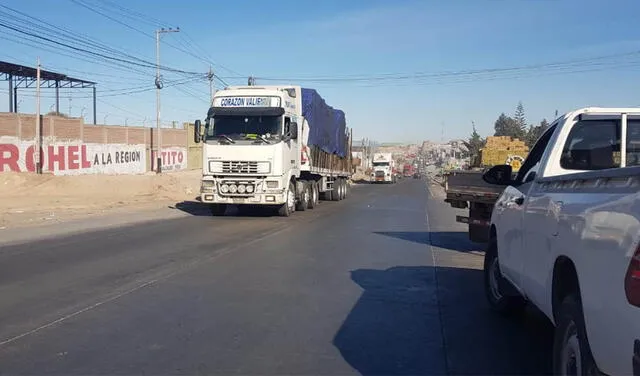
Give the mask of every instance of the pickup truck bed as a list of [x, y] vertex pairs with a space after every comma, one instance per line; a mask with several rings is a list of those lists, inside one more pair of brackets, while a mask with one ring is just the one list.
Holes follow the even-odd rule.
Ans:
[[469, 239], [474, 242], [483, 243], [488, 241], [490, 219], [494, 204], [504, 189], [504, 186], [498, 186], [487, 183], [482, 179], [483, 171], [454, 171], [445, 176], [445, 187], [446, 197], [445, 201], [455, 208], [464, 209], [469, 208], [469, 216], [456, 216], [456, 222], [465, 223], [469, 225]]
[[[446, 199], [445, 201], [458, 208], [468, 208], [467, 203], [473, 202], [493, 205], [505, 187], [488, 184], [482, 178], [482, 171], [454, 171], [447, 175], [445, 182]], [[456, 206], [457, 203], [464, 203], [464, 206]]]

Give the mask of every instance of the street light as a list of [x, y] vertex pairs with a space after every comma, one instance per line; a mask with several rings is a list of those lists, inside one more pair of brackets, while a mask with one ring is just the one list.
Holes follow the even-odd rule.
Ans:
[[161, 155], [161, 137], [160, 114], [160, 91], [163, 87], [163, 83], [161, 79], [160, 70], [160, 35], [163, 33], [176, 32], [180, 31], [179, 27], [175, 29], [170, 28], [168, 29], [163, 28], [156, 30], [156, 76], [155, 81], [156, 89], [157, 112], [156, 115], [157, 137], [156, 155], [157, 173], [161, 173], [162, 169], [161, 164], [162, 160]]

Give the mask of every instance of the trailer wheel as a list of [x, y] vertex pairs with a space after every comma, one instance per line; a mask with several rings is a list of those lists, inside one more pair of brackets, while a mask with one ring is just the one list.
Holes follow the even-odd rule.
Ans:
[[340, 179], [335, 179], [333, 183], [331, 192], [330, 196], [332, 201], [337, 201], [341, 200], [341, 190]]
[[318, 183], [314, 181], [313, 181], [309, 183], [311, 195], [310, 198], [308, 205], [308, 209], [313, 209], [317, 206], [319, 199], [319, 194]]
[[300, 198], [296, 205], [296, 211], [305, 211], [308, 207], [310, 200], [311, 195], [310, 190], [310, 183], [306, 182], [303, 182], [302, 187], [302, 192], [300, 192]]

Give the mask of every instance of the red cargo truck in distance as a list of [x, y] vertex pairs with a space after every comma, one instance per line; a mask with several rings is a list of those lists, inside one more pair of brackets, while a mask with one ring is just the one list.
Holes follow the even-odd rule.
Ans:
[[404, 177], [412, 177], [414, 174], [414, 170], [413, 165], [409, 164], [405, 164], [403, 167], [403, 173]]

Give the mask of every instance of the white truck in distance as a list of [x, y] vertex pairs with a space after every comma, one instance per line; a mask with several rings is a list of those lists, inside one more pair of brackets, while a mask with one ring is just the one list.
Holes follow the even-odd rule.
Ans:
[[396, 179], [394, 172], [394, 161], [392, 157], [392, 153], [375, 153], [373, 157], [372, 165], [371, 182], [378, 183], [380, 182], [385, 183], [395, 183]]
[[568, 113], [557, 119], [535, 144], [516, 176], [512, 177], [510, 165], [495, 166], [484, 174], [483, 178], [487, 183], [506, 186], [496, 202], [491, 217], [489, 243], [485, 257], [485, 286], [487, 299], [494, 309], [503, 313], [520, 312], [527, 301], [541, 310], [555, 326], [553, 353], [553, 374], [577, 374], [640, 375], [640, 108], [585, 108]]
[[212, 215], [223, 215], [228, 205], [237, 205], [241, 208], [251, 205], [273, 206], [281, 216], [288, 216], [296, 210], [314, 209], [321, 197], [327, 200], [339, 201], [347, 197], [348, 179], [352, 173], [351, 146], [351, 134], [347, 128], [344, 112], [328, 106], [315, 90], [302, 88], [298, 86], [235, 86], [216, 92], [206, 118], [204, 130], [199, 119], [194, 124], [194, 142], [203, 144], [203, 170], [201, 189], [201, 199], [203, 203], [210, 204]]

